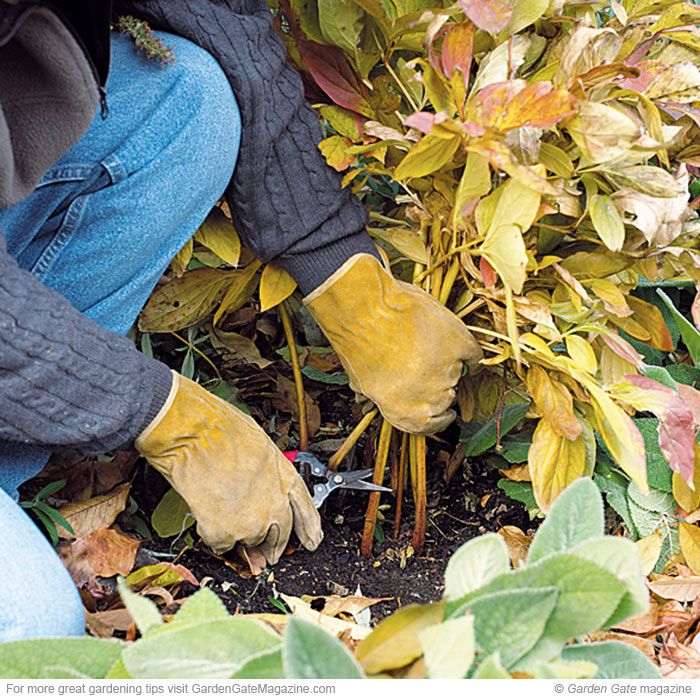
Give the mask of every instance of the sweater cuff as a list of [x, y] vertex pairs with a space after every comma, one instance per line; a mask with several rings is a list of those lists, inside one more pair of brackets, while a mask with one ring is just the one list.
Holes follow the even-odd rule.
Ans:
[[282, 267], [297, 281], [301, 293], [304, 297], [318, 287], [347, 261], [353, 256], [362, 253], [369, 253], [381, 261], [375, 245], [365, 230], [361, 231], [308, 252], [294, 253], [287, 253], [280, 256], [275, 261]]
[[164, 363], [145, 357], [143, 383], [145, 395], [150, 398], [150, 403], [146, 404], [145, 411], [137, 425], [137, 429], [134, 435], [129, 437], [132, 444], [153, 421], [165, 404], [168, 399], [174, 380], [173, 372]]

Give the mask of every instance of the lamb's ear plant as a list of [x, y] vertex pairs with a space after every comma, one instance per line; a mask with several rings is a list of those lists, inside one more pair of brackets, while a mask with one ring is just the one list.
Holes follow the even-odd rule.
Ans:
[[658, 670], [635, 648], [615, 641], [596, 644], [571, 643], [597, 630], [614, 625], [647, 609], [647, 595], [637, 548], [627, 539], [603, 536], [603, 507], [600, 493], [591, 480], [581, 478], [564, 491], [532, 542], [527, 559], [512, 570], [505, 541], [493, 533], [466, 542], [451, 558], [445, 574], [445, 598], [437, 604], [407, 606], [385, 619], [359, 645], [354, 656], [336, 639], [314, 624], [290, 617], [282, 634], [250, 616], [230, 615], [219, 598], [207, 588], [197, 592], [166, 622], [152, 601], [131, 591], [123, 580], [119, 585], [120, 594], [141, 635], [134, 643], [86, 638], [13, 642], [0, 645], [0, 677], [52, 678], [57, 677], [128, 678], [286, 678], [325, 679], [376, 676], [447, 678], [509, 678], [513, 675], [543, 678], [658, 678]]
[[570, 644], [575, 639], [616, 624], [647, 609], [647, 593], [636, 546], [628, 540], [603, 535], [603, 505], [599, 491], [590, 479], [580, 479], [568, 487], [560, 496], [532, 542], [527, 559], [512, 570], [506, 545], [498, 535], [488, 534], [465, 543], [452, 557], [445, 573], [445, 598], [439, 606], [414, 606], [385, 619], [359, 647], [356, 654], [368, 673], [397, 673], [422, 657], [428, 677], [503, 678], [515, 674], [541, 678], [659, 678], [658, 670], [635, 648], [615, 641], [600, 645]]

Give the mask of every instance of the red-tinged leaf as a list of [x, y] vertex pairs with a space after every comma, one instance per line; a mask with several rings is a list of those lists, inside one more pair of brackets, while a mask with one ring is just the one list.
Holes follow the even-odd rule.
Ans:
[[566, 90], [560, 89], [554, 90], [550, 82], [539, 82], [528, 85], [524, 80], [513, 80], [492, 84], [478, 92], [470, 107], [472, 117], [476, 122], [503, 132], [525, 126], [544, 128], [551, 128], [562, 119], [573, 114], [576, 101], [575, 97]]
[[300, 51], [305, 64], [317, 84], [323, 91], [335, 104], [368, 117], [374, 118], [374, 112], [368, 101], [365, 89], [346, 58], [340, 50], [333, 47], [308, 42], [301, 45]]
[[447, 118], [444, 113], [439, 114], [435, 114], [428, 112], [416, 112], [405, 118], [404, 122], [405, 126], [416, 129], [424, 133], [430, 133], [434, 126]]
[[611, 335], [606, 335], [601, 336], [606, 345], [616, 354], [620, 357], [633, 365], [638, 369], [644, 364], [644, 359], [630, 343], [617, 334]]
[[496, 274], [494, 269], [485, 257], [483, 255], [480, 259], [479, 269], [485, 286], [490, 289], [494, 288], [496, 284]]
[[459, 24], [450, 29], [443, 40], [442, 49], [442, 60], [443, 72], [449, 79], [457, 67], [465, 78], [465, 82], [468, 82], [472, 60], [473, 42], [475, 28], [473, 24], [467, 21]]
[[700, 391], [691, 386], [679, 383], [678, 386], [678, 394], [680, 398], [693, 415], [696, 430], [700, 430]]
[[509, 21], [513, 11], [513, 5], [511, 0], [459, 0], [460, 4], [463, 9], [465, 14], [477, 27], [493, 34], [498, 33], [506, 27]]
[[648, 411], [654, 414], [659, 421], [658, 432], [660, 450], [672, 470], [680, 474], [686, 483], [692, 483], [694, 468], [694, 450], [696, 430], [693, 414], [676, 392], [672, 389], [648, 377], [633, 375], [628, 375], [625, 382], [620, 383], [614, 388], [616, 397], [640, 411]]

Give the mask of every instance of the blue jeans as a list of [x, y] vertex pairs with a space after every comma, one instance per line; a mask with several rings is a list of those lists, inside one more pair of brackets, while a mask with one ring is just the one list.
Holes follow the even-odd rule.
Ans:
[[[207, 52], [181, 37], [162, 35], [166, 44], [172, 47], [177, 61], [165, 67], [136, 53], [130, 39], [114, 33], [112, 40], [112, 69], [107, 88], [109, 112], [105, 120], [99, 114], [84, 138], [48, 171], [33, 193], [20, 203], [0, 211], [0, 228], [5, 234], [8, 251], [19, 264], [69, 300], [78, 310], [112, 331], [123, 334], [129, 330], [169, 262], [194, 233], [224, 191], [233, 175], [240, 137], [240, 116], [229, 82], [216, 61]], [[77, 635], [84, 633], [83, 609], [76, 589], [49, 543], [16, 503], [18, 486], [41, 471], [49, 456], [46, 450], [0, 442], [0, 642], [14, 639]]]

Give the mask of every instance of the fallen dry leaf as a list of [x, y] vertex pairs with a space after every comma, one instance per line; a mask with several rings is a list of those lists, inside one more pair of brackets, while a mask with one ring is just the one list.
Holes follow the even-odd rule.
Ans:
[[180, 564], [173, 564], [169, 562], [163, 562], [158, 564], [150, 565], [142, 567], [131, 573], [126, 579], [126, 583], [134, 590], [137, 586], [165, 587], [186, 582], [196, 587], [199, 587], [199, 582], [189, 569]]
[[259, 547], [246, 547], [241, 544], [237, 545], [235, 550], [237, 555], [247, 564], [253, 577], [259, 576], [266, 568], [268, 563], [262, 551]]
[[656, 631], [664, 627], [659, 622], [658, 618], [659, 604], [654, 600], [650, 600], [649, 609], [644, 613], [629, 618], [620, 623], [615, 625], [614, 630], [640, 635], [647, 635]]
[[384, 601], [394, 600], [390, 597], [378, 598], [369, 598], [357, 595], [341, 596], [333, 595], [324, 597], [304, 595], [300, 598], [305, 602], [309, 603], [313, 610], [317, 611], [329, 616], [334, 617], [344, 613], [351, 615], [356, 618], [359, 613], [371, 606]]
[[115, 631], [126, 632], [134, 622], [129, 612], [124, 608], [114, 610], [110, 610], [99, 612], [92, 612], [85, 610], [86, 625], [89, 632], [94, 636], [105, 638], [109, 638], [113, 636]]
[[324, 614], [313, 609], [309, 603], [297, 597], [280, 594], [282, 599], [292, 611], [292, 613], [301, 619], [314, 623], [336, 636], [340, 636], [343, 632], [348, 631], [353, 640], [361, 640], [367, 637], [371, 633], [371, 629], [333, 617]]
[[653, 570], [660, 556], [662, 546], [663, 538], [660, 532], [656, 531], [645, 537], [637, 541], [636, 544], [641, 562], [643, 575], [648, 576]]
[[681, 645], [674, 635], [670, 635], [668, 639], [661, 647], [659, 651], [659, 662], [661, 673], [667, 678], [679, 679], [692, 678], [696, 678], [700, 677], [700, 652], [692, 646]]
[[60, 509], [60, 513], [66, 518], [76, 534], [72, 535], [60, 526], [57, 527], [60, 538], [71, 539], [75, 537], [84, 537], [97, 530], [110, 527], [118, 515], [125, 510], [131, 484], [125, 483], [106, 494], [88, 499], [84, 501], [67, 504]]
[[506, 469], [499, 470], [501, 474], [512, 481], [525, 482], [531, 482], [532, 480], [528, 464], [522, 464]]
[[140, 542], [113, 530], [99, 529], [84, 537], [80, 537], [69, 543], [62, 543], [58, 549], [58, 553], [77, 586], [95, 593], [101, 590], [96, 577], [110, 577], [119, 574], [126, 576], [131, 572]]
[[532, 538], [527, 535], [518, 527], [509, 525], [501, 528], [498, 533], [505, 541], [507, 545], [512, 565], [516, 568], [527, 559], [527, 555]]
[[675, 600], [683, 602], [690, 602], [695, 600], [700, 594], [700, 576], [695, 576], [684, 578], [659, 575], [647, 583], [650, 590], [660, 597], [669, 600]]

